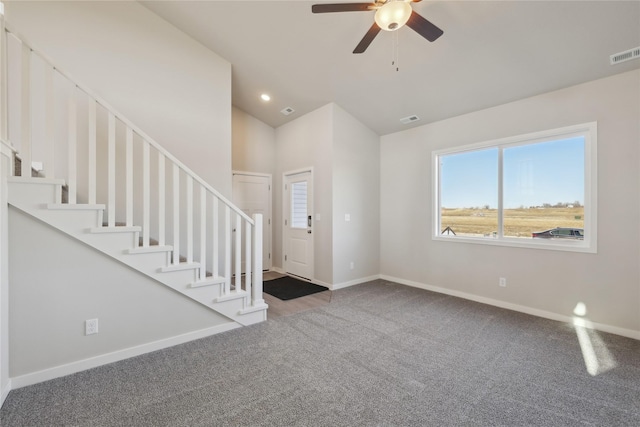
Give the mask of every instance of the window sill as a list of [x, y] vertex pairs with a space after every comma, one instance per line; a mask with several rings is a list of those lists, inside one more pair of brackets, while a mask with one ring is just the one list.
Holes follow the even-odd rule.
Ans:
[[477, 237], [465, 236], [447, 236], [433, 235], [432, 240], [437, 241], [461, 243], [467, 243], [494, 246], [515, 247], [520, 248], [565, 251], [583, 253], [597, 253], [597, 247], [595, 242], [583, 241], [571, 241], [556, 239], [508, 238], [510, 237], [497, 238]]

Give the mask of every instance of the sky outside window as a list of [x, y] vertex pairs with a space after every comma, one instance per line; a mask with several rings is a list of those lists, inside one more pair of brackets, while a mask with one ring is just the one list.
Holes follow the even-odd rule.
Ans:
[[482, 150], [470, 151], [440, 157], [441, 167], [441, 207], [446, 208], [466, 208], [490, 206], [492, 208], [497, 208], [498, 194], [498, 148], [491, 148]]
[[571, 204], [577, 201], [580, 205], [584, 205], [584, 136], [573, 138], [506, 148], [503, 152], [504, 209], [541, 206], [548, 204], [553, 206], [559, 203]]
[[[584, 136], [572, 138], [505, 148], [503, 154], [504, 209], [513, 209], [521, 207], [541, 206], [545, 204], [570, 203], [578, 202], [584, 205]], [[446, 208], [468, 208], [488, 206], [493, 209], [497, 208], [498, 196], [498, 147], [441, 156], [441, 207]]]

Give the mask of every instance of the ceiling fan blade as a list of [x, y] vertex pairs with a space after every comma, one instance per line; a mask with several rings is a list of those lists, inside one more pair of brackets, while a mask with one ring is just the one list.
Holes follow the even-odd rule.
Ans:
[[326, 13], [337, 12], [360, 11], [367, 11], [372, 9], [374, 5], [373, 3], [338, 3], [336, 4], [318, 4], [312, 5], [312, 13]]
[[353, 51], [354, 54], [359, 54], [365, 51], [376, 36], [381, 30], [379, 26], [374, 22], [363, 38]]
[[431, 42], [432, 42], [439, 38], [443, 34], [443, 30], [442, 30], [418, 14], [413, 10], [409, 19], [406, 24], [407, 25], [423, 37]]

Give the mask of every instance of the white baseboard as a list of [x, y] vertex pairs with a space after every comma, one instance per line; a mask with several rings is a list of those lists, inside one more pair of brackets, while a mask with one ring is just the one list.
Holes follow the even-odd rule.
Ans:
[[152, 342], [90, 358], [19, 376], [10, 379], [13, 389], [35, 384], [115, 362], [181, 344], [198, 339], [221, 333], [241, 327], [241, 325], [235, 322], [230, 322], [225, 324], [212, 327]]
[[331, 285], [330, 287], [333, 291], [334, 290], [340, 289], [364, 283], [375, 280], [379, 279], [382, 277], [379, 275], [373, 275], [371, 276], [370, 276], [353, 280], [336, 284]]
[[286, 274], [286, 273], [283, 269], [278, 267], [272, 266], [269, 271], [273, 271], [282, 274]]
[[311, 283], [318, 285], [323, 286], [329, 289], [332, 289], [331, 284], [315, 279], [314, 279], [310, 281], [312, 282]]
[[380, 275], [381, 279], [400, 284], [427, 290], [474, 301], [481, 303], [511, 310], [540, 317], [581, 326], [600, 331], [614, 334], [638, 340], [640, 340], [640, 331], [631, 330], [610, 325], [592, 322], [582, 318], [576, 318], [521, 305], [511, 303], [475, 295], [464, 292], [429, 285], [413, 281], [385, 275]]
[[0, 408], [1, 408], [5, 401], [9, 393], [12, 389], [12, 382], [10, 378], [7, 382], [7, 383], [3, 389], [1, 390], [0, 397]]

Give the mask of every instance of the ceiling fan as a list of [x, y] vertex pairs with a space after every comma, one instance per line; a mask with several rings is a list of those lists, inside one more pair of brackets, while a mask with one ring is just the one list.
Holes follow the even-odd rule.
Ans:
[[363, 53], [381, 30], [391, 31], [395, 31], [406, 24], [423, 37], [431, 42], [433, 42], [443, 34], [442, 30], [412, 10], [411, 3], [422, 1], [420, 0], [377, 0], [373, 3], [346, 3], [324, 4], [316, 4], [312, 6], [312, 13], [319, 13], [345, 12], [356, 11], [368, 11], [375, 10], [375, 21], [353, 52], [355, 54]]

